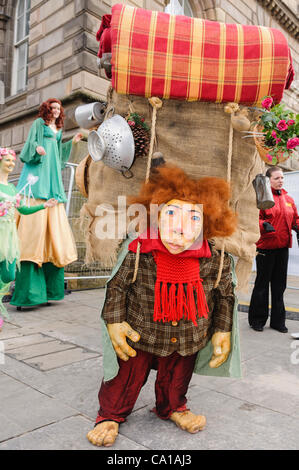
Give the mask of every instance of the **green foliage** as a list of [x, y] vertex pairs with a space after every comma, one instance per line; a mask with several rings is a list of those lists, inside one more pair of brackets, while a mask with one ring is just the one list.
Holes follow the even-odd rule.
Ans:
[[144, 122], [144, 118], [143, 118], [137, 113], [132, 113], [128, 116], [127, 120], [130, 126], [130, 122], [134, 122], [137, 126], [138, 125], [142, 126], [145, 130], [149, 131], [149, 126]]

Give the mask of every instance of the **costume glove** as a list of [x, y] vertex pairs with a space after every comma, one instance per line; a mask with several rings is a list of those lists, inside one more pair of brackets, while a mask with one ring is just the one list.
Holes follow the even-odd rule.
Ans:
[[211, 340], [213, 347], [213, 353], [211, 361], [209, 363], [210, 368], [217, 368], [226, 361], [230, 352], [231, 348], [231, 343], [230, 339], [231, 335], [231, 332], [217, 332], [212, 336]]
[[132, 341], [136, 342], [140, 340], [140, 336], [138, 332], [134, 331], [131, 327], [127, 322], [123, 322], [119, 323], [112, 323], [107, 325], [108, 332], [112, 342], [112, 344], [118, 357], [126, 362], [130, 357], [136, 357], [136, 351], [128, 345], [127, 340], [126, 342], [126, 337], [130, 338]]
[[269, 223], [267, 222], [263, 222], [263, 226], [265, 230], [267, 233], [274, 232], [275, 232], [275, 230], [273, 226]]

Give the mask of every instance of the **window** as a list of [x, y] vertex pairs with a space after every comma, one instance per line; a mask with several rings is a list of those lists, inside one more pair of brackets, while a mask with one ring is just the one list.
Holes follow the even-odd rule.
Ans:
[[17, 4], [15, 22], [14, 51], [14, 55], [12, 79], [12, 95], [26, 89], [27, 83], [28, 48], [29, 30], [30, 8], [30, 0], [18, 0]]
[[167, 13], [177, 15], [183, 15], [191, 17], [193, 17], [193, 14], [192, 9], [188, 0], [170, 0], [164, 11]]

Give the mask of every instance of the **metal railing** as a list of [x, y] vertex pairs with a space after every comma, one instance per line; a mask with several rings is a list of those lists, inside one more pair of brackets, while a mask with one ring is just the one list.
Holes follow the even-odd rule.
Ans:
[[[72, 228], [72, 219], [78, 220], [79, 217], [73, 217], [79, 215], [80, 209], [86, 200], [79, 191], [74, 189], [75, 174], [78, 164], [67, 162], [63, 171], [63, 181], [67, 197], [66, 206], [66, 213]], [[104, 271], [99, 262], [94, 262], [87, 266], [86, 266], [84, 261], [86, 248], [84, 243], [76, 242], [79, 260], [72, 263], [65, 268], [65, 272], [70, 274], [73, 272], [82, 272], [82, 275], [70, 276], [65, 276], [65, 281], [80, 280], [108, 279], [110, 276], [110, 269], [108, 274], [99, 274]], [[69, 174], [65, 173], [67, 169]]]
[[68, 189], [67, 193], [68, 195], [66, 205], [66, 214], [68, 218], [69, 216], [70, 208], [72, 193], [75, 178], [75, 174], [76, 168], [78, 165], [79, 164], [71, 163], [66, 163], [66, 167], [69, 168], [70, 168], [71, 173], [69, 181]]

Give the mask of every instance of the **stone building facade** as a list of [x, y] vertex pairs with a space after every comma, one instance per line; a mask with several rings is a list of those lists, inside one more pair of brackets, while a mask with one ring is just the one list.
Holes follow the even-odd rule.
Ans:
[[[74, 116], [76, 107], [81, 104], [93, 101], [105, 101], [106, 93], [110, 83], [103, 72], [98, 71], [96, 59], [99, 46], [95, 36], [100, 24], [102, 15], [110, 13], [112, 4], [121, 2], [115, 0], [0, 0], [0, 146], [10, 146], [18, 153], [24, 144], [30, 127], [37, 114], [40, 103], [50, 97], [60, 98], [66, 111], [64, 134], [65, 139], [72, 137], [78, 129]], [[284, 92], [284, 100], [288, 107], [298, 112], [299, 104], [299, 62], [298, 39], [299, 35], [298, 6], [297, 0], [132, 0], [122, 2], [143, 8], [161, 11], [173, 5], [180, 8], [178, 12], [206, 19], [228, 23], [262, 25], [281, 29], [287, 38], [291, 49], [295, 73], [295, 79], [290, 90]], [[87, 151], [87, 146], [82, 145], [82, 151], [72, 155], [72, 161], [79, 161]], [[286, 162], [285, 169], [299, 169], [299, 162]], [[15, 171], [17, 177], [21, 169], [21, 162], [18, 160]], [[78, 231], [76, 236], [78, 244], [84, 245]], [[74, 217], [73, 230], [78, 220], [78, 210]]]

